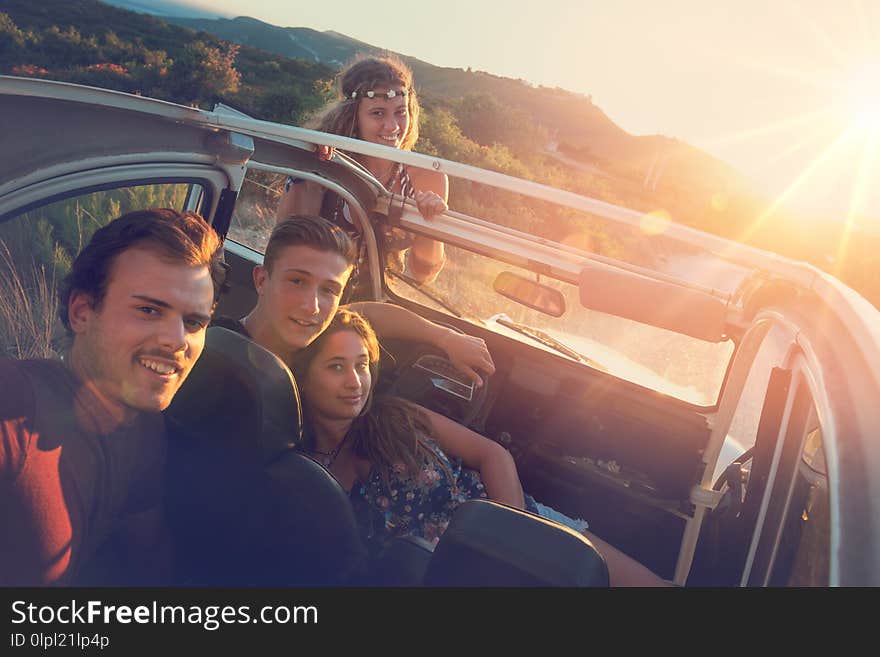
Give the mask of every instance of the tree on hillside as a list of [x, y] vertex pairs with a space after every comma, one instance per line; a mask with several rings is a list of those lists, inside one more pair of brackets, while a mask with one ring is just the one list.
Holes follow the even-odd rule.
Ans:
[[527, 178], [531, 176], [527, 167], [513, 155], [508, 147], [500, 143], [496, 143], [490, 146], [484, 146], [475, 142], [463, 134], [454, 115], [448, 109], [434, 108], [423, 111], [420, 128], [420, 139], [416, 146], [416, 151], [436, 154], [443, 158], [457, 161], [518, 177]]
[[509, 107], [499, 102], [493, 96], [483, 93], [467, 94], [456, 107], [456, 115], [463, 134], [472, 140], [483, 145], [503, 144], [512, 150], [519, 157], [525, 156], [541, 151], [549, 140], [549, 131], [523, 110]]
[[17, 58], [21, 52], [25, 47], [25, 43], [28, 36], [19, 28], [8, 14], [0, 12], [0, 65], [9, 66], [21, 63]]
[[100, 61], [99, 47], [97, 39], [93, 36], [83, 36], [77, 28], [70, 26], [66, 29], [62, 29], [54, 25], [42, 32], [39, 42], [38, 51], [43, 60], [42, 64], [49, 68], [53, 64], [63, 63], [67, 67], [88, 65]]
[[220, 47], [212, 47], [200, 39], [186, 44], [180, 57], [174, 60], [164, 84], [173, 98], [196, 105], [211, 105], [223, 97], [237, 92], [241, 83], [241, 75], [235, 68], [234, 63], [240, 47], [235, 44], [224, 44]]

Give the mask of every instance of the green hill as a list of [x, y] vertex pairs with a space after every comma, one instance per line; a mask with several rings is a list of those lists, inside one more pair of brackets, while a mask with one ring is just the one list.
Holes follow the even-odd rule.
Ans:
[[[441, 67], [398, 53], [412, 67], [419, 91], [435, 99], [460, 99], [472, 95], [488, 95], [506, 107], [523, 111], [529, 120], [545, 128], [561, 150], [576, 158], [597, 165], [600, 169], [642, 180], [659, 154], [673, 154], [669, 177], [676, 177], [690, 169], [705, 175], [707, 167], [717, 176], [732, 180], [739, 176], [733, 169], [705, 153], [663, 136], [636, 137], [620, 129], [589, 97], [559, 89], [533, 86], [524, 81], [496, 76], [483, 72]], [[247, 45], [257, 45], [268, 52], [306, 59], [338, 67], [359, 53], [382, 53], [382, 49], [331, 31], [323, 32], [297, 27], [279, 27], [248, 17], [230, 19], [168, 18], [171, 22], [214, 34], [224, 39]]]
[[114, 89], [183, 103], [210, 107], [220, 99], [260, 118], [297, 124], [328, 100], [328, 81], [332, 78], [334, 69], [323, 64], [271, 54], [248, 46], [233, 45], [211, 34], [178, 26], [156, 17], [117, 8], [95, 0], [52, 0], [36, 3], [25, 0], [2, 0], [0, 19], [0, 72], [21, 75], [30, 75]]
[[[183, 102], [208, 104], [220, 98], [260, 118], [297, 123], [328, 98], [333, 71], [359, 52], [382, 52], [379, 48], [333, 32], [270, 25], [252, 18], [217, 19], [161, 18], [131, 12], [91, 0], [50, 1], [38, 4], [23, 0], [5, 0], [4, 8], [19, 29], [46, 33], [0, 63], [9, 71], [14, 66], [31, 65], [55, 78], [107, 86]], [[632, 136], [620, 128], [587, 96], [481, 72], [439, 67], [403, 55], [412, 68], [427, 109], [450, 113], [451, 120], [474, 145], [454, 150], [458, 159], [555, 184], [644, 210], [664, 209], [683, 221], [697, 225], [696, 208], [708, 207], [713, 196], [720, 192], [729, 197], [746, 186], [735, 170], [697, 149], [663, 136]], [[223, 54], [232, 54], [223, 41], [241, 44], [234, 58], [234, 69], [240, 73], [239, 85], [231, 84]], [[582, 164], [583, 175], [566, 175], [566, 157]], [[428, 150], [449, 139], [433, 139], [428, 128], [424, 145]], [[687, 189], [690, 204], [670, 203], [671, 198], [683, 195]], [[539, 171], [549, 165], [558, 169], [542, 177]], [[109, 68], [106, 63], [125, 67], [125, 73]]]
[[[546, 164], [540, 157], [548, 151], [562, 155], [550, 157], [556, 166], [568, 166], [566, 157], [584, 165], [580, 170], [589, 174], [595, 184], [570, 184], [566, 176], [551, 177], [546, 181], [644, 211], [664, 209], [681, 221], [733, 237], [738, 222], [717, 209], [721, 198], [725, 207], [735, 206], [738, 212], [757, 212], [757, 202], [750, 197], [749, 184], [734, 168], [683, 142], [659, 135], [634, 136], [621, 129], [587, 96], [556, 88], [534, 86], [525, 81], [501, 77], [484, 72], [441, 67], [398, 53], [413, 69], [417, 86], [429, 109], [439, 107], [452, 112], [465, 137], [486, 148], [498, 143], [508, 147], [519, 159], [531, 160], [531, 169]], [[382, 49], [330, 31], [324, 33], [304, 28], [275, 26], [246, 16], [229, 19], [169, 18], [174, 23], [205, 31], [237, 43], [258, 46], [269, 52], [306, 59], [338, 67], [358, 53], [382, 53]], [[469, 105], [474, 110], [470, 116], [462, 116]], [[482, 121], [473, 117], [479, 110], [483, 115]], [[498, 130], [506, 122], [510, 129]]]
[[364, 43], [334, 32], [323, 32], [301, 27], [279, 27], [248, 17], [239, 17], [232, 19], [209, 19], [168, 17], [169, 22], [199, 31], [209, 32], [229, 41], [260, 48], [266, 51], [292, 58], [299, 58], [338, 67], [359, 52], [367, 52], [380, 50]]
[[[802, 218], [776, 213], [757, 230], [751, 229], [771, 202], [754, 194], [748, 181], [732, 167], [682, 141], [659, 135], [633, 136], [616, 125], [589, 96], [476, 71], [439, 67], [401, 54], [412, 67], [425, 110], [418, 150], [559, 187], [644, 212], [666, 212], [677, 221], [738, 240], [748, 233], [748, 242], [837, 271], [869, 296], [877, 278], [874, 251], [862, 249], [856, 261], [833, 266], [841, 229], [828, 222], [806, 232]], [[93, 0], [3, 0], [0, 10], [0, 72], [77, 82], [206, 107], [220, 100], [258, 118], [300, 125], [333, 96], [333, 78], [341, 63], [360, 52], [381, 52], [380, 48], [334, 33], [293, 27], [281, 28], [251, 18], [219, 19], [165, 19], [124, 10]], [[603, 228], [514, 199], [484, 198], [474, 189], [453, 185], [453, 204], [560, 239], [574, 220], [612, 254], [623, 238], [603, 233]], [[639, 252], [646, 241], [629, 235], [626, 246]]]

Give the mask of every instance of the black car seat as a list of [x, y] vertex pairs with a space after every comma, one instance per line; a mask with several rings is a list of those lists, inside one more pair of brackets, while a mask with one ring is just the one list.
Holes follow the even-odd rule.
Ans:
[[474, 499], [463, 503], [456, 510], [446, 530], [441, 537], [427, 566], [423, 584], [430, 586], [472, 586], [487, 587], [510, 586], [533, 587], [608, 587], [609, 575], [605, 559], [585, 536], [560, 524], [502, 504], [482, 499]]
[[169, 436], [167, 507], [169, 523], [175, 542], [179, 585], [201, 586], [319, 586], [352, 583], [361, 578], [366, 557], [348, 497], [333, 476], [314, 461], [294, 450], [301, 435], [301, 411], [294, 378], [284, 363], [273, 354], [233, 331], [213, 326], [207, 330], [205, 349], [165, 415]]

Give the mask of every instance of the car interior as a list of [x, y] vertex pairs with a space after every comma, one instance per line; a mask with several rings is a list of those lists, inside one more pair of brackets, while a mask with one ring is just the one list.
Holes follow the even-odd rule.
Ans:
[[166, 412], [169, 434], [168, 516], [181, 557], [177, 568], [180, 586], [323, 586], [344, 585], [403, 586], [608, 586], [608, 571], [602, 556], [585, 537], [534, 516], [496, 503], [473, 500], [461, 506], [436, 548], [414, 538], [396, 539], [393, 545], [378, 555], [370, 555], [361, 540], [347, 494], [333, 476], [317, 462], [295, 450], [300, 433], [301, 416], [296, 384], [289, 370], [278, 358], [241, 335], [220, 327], [210, 327], [204, 353]]
[[[506, 571], [513, 582], [532, 581], [546, 585], [607, 584], [607, 573], [594, 565], [602, 556], [585, 538], [577, 543], [585, 567], [563, 574], [534, 573], [535, 566], [503, 560], [530, 554], [498, 546], [515, 546], [533, 530], [536, 551], [564, 550], [571, 533], [562, 526], [488, 502], [470, 518], [475, 528], [489, 524], [495, 531], [483, 535], [485, 552], [500, 560], [494, 569], [468, 551], [442, 550], [447, 566], [431, 568], [431, 548], [415, 540], [398, 541], [384, 558], [365, 554], [341, 488], [322, 466], [295, 452], [299, 423], [297, 391], [290, 371], [274, 356], [218, 327], [213, 327], [201, 360], [167, 414], [174, 437], [168, 507], [185, 554], [179, 575], [181, 584], [324, 585], [359, 583], [411, 585], [447, 580], [462, 583], [466, 572], [474, 585], [503, 584], [503, 579], [480, 579]], [[674, 579], [688, 523], [697, 514], [690, 493], [705, 475], [705, 450], [712, 432], [708, 417], [714, 410], [681, 401], [548, 351], [524, 346], [524, 342], [399, 295], [383, 280], [383, 296], [431, 320], [484, 339], [498, 369], [477, 392], [457, 388], [462, 380], [435, 346], [385, 339], [378, 391], [400, 395], [451, 418], [505, 446], [514, 456], [524, 489], [540, 502], [574, 518], [588, 519], [590, 530], [666, 580]], [[753, 467], [752, 450], [744, 450], [715, 483], [721, 502], [705, 517], [688, 584], [737, 585], [754, 525], [742, 520], [741, 497], [756, 501], [764, 489], [752, 480], [747, 497], [742, 487]], [[216, 309], [218, 315], [243, 317], [256, 303], [251, 271], [262, 253], [238, 241], [234, 224], [226, 242], [227, 288]], [[223, 194], [210, 193], [210, 185], [176, 184], [165, 202], [201, 209]], [[77, 190], [86, 207], [92, 197], [114, 196], [115, 190]], [[18, 221], [0, 226], [0, 238], [15, 244]], [[228, 223], [237, 205], [235, 196], [225, 199]], [[214, 220], [222, 229], [224, 204], [217, 202]], [[447, 532], [438, 547], [462, 537], [461, 532]], [[51, 210], [52, 204], [33, 210], [33, 221]], [[60, 345], [64, 331], [54, 325], [54, 341]], [[767, 420], [770, 436], [779, 418]], [[450, 570], [450, 553], [461, 562]], [[326, 569], [313, 567], [318, 554]]]
[[[830, 403], [816, 380], [815, 350], [846, 373], [837, 391], [864, 382], [864, 367], [852, 361], [859, 350], [824, 336], [830, 319], [810, 317], [809, 306], [785, 288], [765, 285], [766, 272], [756, 272], [756, 292], [728, 302], [740, 315], [719, 306], [715, 295], [659, 283], [628, 288], [598, 256], [588, 258], [552, 240], [523, 241], [504, 226], [493, 233], [499, 244], [482, 244], [484, 224], [455, 216], [437, 223], [445, 227], [451, 284], [472, 264], [489, 272], [481, 291], [523, 309], [524, 315], [471, 318], [459, 307], [484, 303], [462, 287], [445, 296], [428, 286], [412, 286], [401, 272], [381, 267], [385, 257], [367, 232], [369, 299], [394, 302], [430, 320], [485, 340], [497, 369], [480, 390], [469, 390], [444, 355], [429, 345], [380, 338], [384, 350], [378, 386], [452, 418], [504, 446], [513, 455], [525, 491], [542, 504], [589, 523], [590, 532], [677, 585], [828, 584], [831, 506], [841, 498], [829, 494], [829, 472], [840, 473], [840, 458], [859, 460], [857, 450], [824, 461]], [[210, 327], [205, 352], [166, 414], [172, 434], [168, 509], [184, 555], [178, 574], [179, 585], [477, 585], [607, 586], [605, 559], [587, 538], [555, 522], [484, 500], [464, 503], [434, 550], [417, 540], [397, 540], [385, 554], [371, 554], [361, 542], [344, 490], [322, 466], [296, 451], [301, 421], [296, 383], [288, 368], [270, 353], [221, 327]], [[408, 220], [416, 211], [387, 196], [344, 155], [325, 162], [313, 157], [311, 144], [242, 125], [242, 134], [203, 124], [191, 108], [135, 110], [149, 101], [96, 91], [100, 104], [36, 97], [28, 80], [21, 95], [4, 96], [4, 109], [19, 122], [7, 141], [7, 169], [0, 183], [0, 239], [9, 251], [0, 270], [20, 271], [35, 288], [64, 269], [96, 227], [125, 211], [159, 205], [199, 211], [224, 235], [228, 286], [215, 313], [240, 318], [256, 303], [251, 270], [260, 263], [281, 185], [287, 174], [318, 181], [345, 197], [361, 227], [380, 222], [430, 233], [433, 227]], [[656, 326], [672, 335], [690, 331], [695, 343], [722, 355], [711, 395], [699, 398], [658, 389], [572, 350], [522, 318], [552, 318], [564, 310], [591, 311], [590, 322], [625, 316]], [[12, 315], [43, 318], [25, 328], [51, 347], [28, 355], [60, 351], [63, 333], [52, 321], [51, 296]], [[582, 277], [565, 287], [558, 272], [535, 255], [542, 248], [576, 260]], [[52, 122], [64, 102], [66, 131], [82, 140], [48, 139], [36, 150], [32, 143]], [[856, 478], [847, 490], [854, 501], [872, 489]], [[798, 314], [799, 324], [783, 317], [786, 303]], [[680, 360], [672, 345], [669, 361]]]
[[[459, 381], [444, 355], [429, 345], [387, 339], [378, 390], [402, 396], [445, 415], [502, 444], [513, 454], [525, 490], [541, 502], [571, 517], [588, 519], [590, 530], [664, 578], [672, 580], [687, 518], [694, 514], [688, 493], [703, 474], [702, 452], [710, 434], [703, 410], [540, 349], [524, 348], [522, 342], [397, 295], [386, 285], [384, 296], [432, 321], [484, 338], [496, 364], [496, 372], [476, 394], [458, 394], [452, 389]], [[371, 575], [353, 564], [364, 559], [339, 496], [342, 488], [320, 466], [294, 452], [299, 418], [276, 411], [298, 403], [291, 373], [267, 352], [250, 382], [229, 373], [253, 367], [255, 345], [239, 345], [221, 328], [211, 328], [205, 353], [167, 414], [174, 431], [169, 509], [185, 553], [180, 582], [191, 584], [329, 584], [358, 581]], [[262, 258], [258, 251], [235, 241], [235, 228], [226, 240], [227, 288], [216, 309], [218, 315], [243, 317], [255, 304], [251, 270]], [[429, 550], [410, 541], [408, 546], [395, 546], [393, 556], [366, 569], [384, 574], [385, 581], [414, 584], [428, 570]], [[186, 194], [176, 193], [177, 202], [200, 209], [218, 196], [189, 184]], [[538, 520], [494, 504], [476, 524], [487, 523], [486, 514], [517, 517], [521, 523]], [[607, 577], [578, 573], [568, 582], [607, 581]], [[224, 203], [217, 202], [213, 222], [223, 230]], [[329, 567], [326, 572], [307, 565], [318, 553]], [[324, 510], [319, 509], [314, 488], [328, 492]], [[227, 222], [236, 205], [234, 197], [226, 199]], [[234, 366], [213, 361], [232, 358], [243, 349]], [[515, 546], [526, 529], [521, 528], [508, 541]], [[597, 554], [585, 538], [578, 549]], [[259, 545], [247, 539], [257, 534], [267, 538]], [[482, 567], [469, 569], [473, 575], [492, 572]], [[571, 540], [560, 525], [557, 540]], [[332, 515], [340, 526], [322, 526]], [[342, 551], [332, 560], [330, 544]], [[403, 572], [389, 563], [409, 564]], [[438, 373], [446, 386], [435, 386]], [[553, 543], [545, 528], [542, 540]], [[505, 535], [499, 526], [494, 537]]]
[[[504, 445], [514, 455], [525, 490], [541, 502], [572, 517], [588, 519], [591, 530], [664, 578], [672, 579], [687, 515], [693, 511], [688, 499], [691, 486], [702, 474], [701, 451], [710, 435], [704, 415], [688, 404], [671, 405], [669, 399], [597, 370], [592, 370], [541, 350], [524, 348], [522, 343], [397, 296], [386, 287], [384, 293], [398, 303], [431, 320], [485, 339], [498, 369], [475, 396], [460, 395], [435, 385], [437, 371], [452, 367], [435, 347], [396, 340], [382, 340], [384, 351], [378, 390], [404, 397], [447, 416]], [[231, 288], [218, 305], [217, 314], [241, 317], [256, 303], [250, 272], [260, 254], [239, 244], [227, 245], [226, 260], [230, 269]], [[234, 224], [229, 239], [235, 240]]]

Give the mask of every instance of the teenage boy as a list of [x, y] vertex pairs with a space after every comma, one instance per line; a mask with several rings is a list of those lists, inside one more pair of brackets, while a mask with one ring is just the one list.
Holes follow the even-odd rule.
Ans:
[[62, 361], [34, 360], [0, 360], [0, 570], [0, 585], [165, 584], [170, 562], [161, 508], [166, 443], [161, 412], [167, 407], [201, 353], [222, 276], [219, 237], [196, 213], [154, 209], [132, 212], [99, 229], [74, 262], [61, 294], [60, 318], [73, 339]]
[[[319, 216], [299, 215], [278, 223], [272, 233], [266, 248], [263, 265], [254, 268], [253, 278], [258, 297], [256, 307], [243, 319], [218, 318], [214, 323], [244, 334], [289, 363], [294, 353], [307, 346], [325, 329], [334, 315], [357, 258], [356, 248], [346, 232]], [[472, 379], [478, 387], [483, 384], [478, 370], [490, 375], [494, 372], [494, 365], [484, 341], [435, 324], [401, 307], [382, 302], [358, 302], [347, 307], [364, 315], [382, 337], [416, 340], [433, 344], [445, 352], [452, 364]]]

